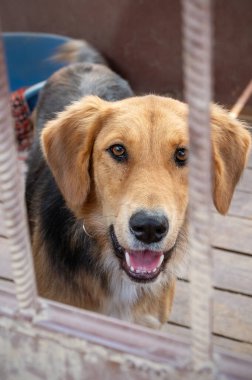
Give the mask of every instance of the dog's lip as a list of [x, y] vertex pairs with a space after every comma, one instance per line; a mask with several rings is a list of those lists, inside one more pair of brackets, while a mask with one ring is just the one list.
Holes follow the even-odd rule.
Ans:
[[122, 268], [131, 279], [135, 281], [144, 283], [154, 281], [158, 277], [160, 273], [164, 268], [165, 264], [169, 259], [174, 248], [166, 252], [147, 250], [138, 251], [136, 250], [131, 250], [123, 248], [119, 243], [115, 234], [113, 224], [110, 227], [110, 234], [114, 250], [116, 255], [120, 260]]

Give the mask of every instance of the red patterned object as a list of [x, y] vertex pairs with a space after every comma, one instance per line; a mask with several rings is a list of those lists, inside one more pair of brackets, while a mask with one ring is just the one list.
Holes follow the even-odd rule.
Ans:
[[33, 138], [33, 124], [31, 118], [30, 119], [31, 113], [27, 103], [25, 99], [24, 92], [25, 94], [25, 89], [20, 89], [11, 94], [11, 110], [14, 123], [16, 138], [18, 149], [19, 151], [23, 151], [31, 146]]

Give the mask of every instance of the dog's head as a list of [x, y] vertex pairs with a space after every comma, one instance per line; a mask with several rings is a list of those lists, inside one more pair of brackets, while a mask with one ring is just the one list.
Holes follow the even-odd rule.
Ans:
[[[187, 108], [185, 104], [172, 99], [155, 96], [147, 96], [127, 99], [112, 103], [104, 101], [96, 97], [87, 97], [71, 105], [54, 120], [49, 121], [42, 133], [42, 144], [45, 157], [68, 206], [80, 220], [84, 220], [86, 229], [100, 243], [104, 265], [114, 271], [120, 271], [124, 277], [135, 282], [147, 283], [166, 279], [169, 272], [174, 271], [182, 259], [188, 201], [188, 151]], [[212, 108], [213, 185], [213, 201], [218, 211], [224, 215], [227, 211], [236, 185], [245, 166], [250, 144], [250, 136], [240, 123], [231, 119], [226, 111], [216, 105]]]

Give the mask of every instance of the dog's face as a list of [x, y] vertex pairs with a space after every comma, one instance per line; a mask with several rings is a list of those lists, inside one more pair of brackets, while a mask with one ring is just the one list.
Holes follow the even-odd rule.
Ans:
[[[109, 103], [94, 97], [85, 98], [69, 107], [54, 120], [48, 123], [42, 134], [42, 144], [46, 158], [59, 187], [68, 205], [79, 219], [83, 219], [88, 232], [98, 240], [102, 248], [102, 258], [107, 270], [119, 271], [126, 278], [134, 282], [146, 283], [166, 280], [170, 272], [175, 271], [183, 256], [188, 202], [188, 156], [187, 109], [185, 104], [171, 99], [154, 96], [146, 96]], [[214, 173], [213, 196], [215, 205], [219, 212], [225, 213], [229, 206], [235, 186], [245, 165], [250, 142], [250, 136], [239, 123], [231, 120], [226, 112], [215, 105], [212, 118], [213, 128], [213, 151]]]
[[144, 98], [137, 98], [115, 104], [94, 143], [93, 156], [94, 180], [98, 198], [102, 206], [102, 213], [106, 227], [109, 231], [114, 250], [121, 265], [128, 277], [134, 281], [143, 282], [153, 281], [159, 277], [167, 262], [171, 257], [180, 231], [184, 223], [188, 200], [187, 191], [187, 166], [188, 144], [186, 121], [179, 116], [179, 111], [170, 104], [170, 109], [167, 113], [167, 101], [153, 97]]

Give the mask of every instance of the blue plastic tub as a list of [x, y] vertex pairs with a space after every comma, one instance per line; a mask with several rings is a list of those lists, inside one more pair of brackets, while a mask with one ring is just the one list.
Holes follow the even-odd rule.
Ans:
[[51, 59], [58, 47], [69, 40], [69, 38], [61, 36], [41, 33], [4, 33], [3, 36], [4, 45], [6, 56], [8, 77], [9, 81], [10, 91], [14, 91], [20, 88], [27, 88], [25, 96], [31, 111], [33, 109], [36, 103], [39, 92], [43, 85], [45, 80], [55, 71], [64, 66], [64, 64], [61, 64], [52, 60]]

